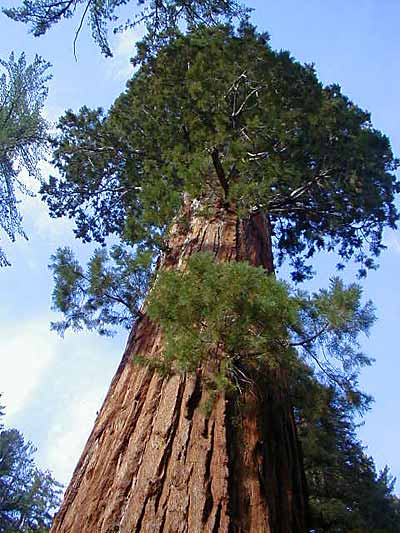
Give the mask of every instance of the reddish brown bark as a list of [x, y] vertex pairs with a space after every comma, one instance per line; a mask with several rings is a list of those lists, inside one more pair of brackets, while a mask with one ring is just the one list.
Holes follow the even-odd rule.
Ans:
[[[293, 417], [287, 398], [284, 371], [277, 371], [269, 380], [269, 385], [246, 393], [239, 413], [234, 401], [222, 395], [217, 399], [209, 417], [201, 406], [206, 403], [208, 392], [203, 386], [200, 376], [174, 376], [168, 379], [132, 363], [132, 354], [143, 353], [156, 356], [163, 347], [159, 329], [144, 316], [136, 325], [129, 338], [126, 350], [67, 491], [61, 508], [54, 522], [51, 533], [213, 532], [297, 533], [305, 531], [305, 489], [302, 465]], [[213, 217], [207, 219], [196, 214], [196, 203], [187, 204], [184, 215], [190, 227], [185, 229], [177, 223], [171, 234], [169, 251], [164, 259], [163, 268], [180, 268], [190, 255], [198, 251], [213, 251], [218, 261], [248, 260], [255, 265], [263, 265], [270, 273], [273, 269], [268, 222], [262, 214], [254, 214], [246, 220], [239, 221], [234, 210], [218, 208]]]

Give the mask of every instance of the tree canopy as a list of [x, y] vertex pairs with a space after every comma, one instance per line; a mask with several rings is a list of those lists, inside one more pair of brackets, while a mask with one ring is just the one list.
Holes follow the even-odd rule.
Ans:
[[[60, 502], [61, 485], [55, 481], [50, 472], [41, 470], [35, 466], [33, 455], [35, 450], [31, 443], [26, 441], [21, 433], [15, 429], [6, 429], [0, 423], [0, 532], [5, 533], [21, 532], [30, 533], [35, 531], [44, 533], [50, 527], [53, 515]], [[4, 413], [0, 409], [0, 417]]]
[[279, 264], [286, 259], [292, 263], [294, 280], [300, 280], [311, 273], [307, 261], [318, 250], [338, 251], [341, 264], [352, 258], [360, 263], [360, 274], [365, 275], [382, 249], [382, 232], [385, 225], [394, 228], [398, 219], [393, 197], [400, 187], [392, 171], [397, 167], [387, 137], [372, 127], [369, 115], [344, 96], [337, 85], [322, 87], [312, 66], [299, 64], [286, 52], [276, 52], [271, 49], [266, 35], [258, 34], [252, 26], [245, 24], [236, 32], [229, 26], [201, 28], [186, 35], [179, 35], [154, 58], [145, 42], [139, 45], [136, 61], [141, 66], [108, 113], [83, 107], [77, 114], [69, 110], [59, 122], [59, 136], [54, 142], [54, 163], [60, 172], [61, 178], [52, 178], [42, 191], [53, 216], [67, 215], [76, 220], [76, 235], [84, 240], [103, 242], [107, 235], [116, 234], [130, 244], [160, 245], [166, 229], [178, 212], [185, 192], [194, 197], [221, 198], [238, 209], [242, 216], [261, 209], [268, 213], [272, 223], [275, 258]]
[[[49, 76], [47, 72], [50, 65], [37, 55], [32, 64], [27, 64], [24, 53], [17, 60], [12, 53], [8, 61], [0, 59], [0, 65], [4, 71], [0, 78], [0, 227], [13, 242], [17, 235], [25, 236], [22, 224], [22, 218], [18, 208], [17, 192], [31, 194], [19, 175], [24, 170], [37, 179], [41, 176], [37, 165], [44, 154], [47, 144], [47, 123], [42, 114], [44, 102], [47, 95], [47, 83]], [[0, 267], [9, 264], [4, 253], [0, 247]]]

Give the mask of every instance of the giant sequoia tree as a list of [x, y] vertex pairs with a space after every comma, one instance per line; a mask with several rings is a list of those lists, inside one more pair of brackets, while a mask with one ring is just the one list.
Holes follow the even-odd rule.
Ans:
[[[329, 383], [345, 401], [361, 406], [365, 400], [357, 389], [357, 368], [369, 360], [357, 351], [357, 333], [367, 330], [372, 320], [371, 306], [360, 305], [360, 289], [334, 281], [331, 287], [313, 296], [293, 292], [274, 278], [274, 264], [290, 261], [295, 282], [311, 274], [309, 259], [319, 250], [337, 251], [341, 263], [355, 258], [363, 276], [381, 250], [383, 226], [395, 227], [398, 216], [392, 200], [399, 187], [392, 173], [396, 165], [387, 138], [372, 127], [369, 116], [341, 93], [339, 86], [322, 87], [312, 67], [299, 64], [286, 52], [271, 51], [267, 36], [258, 34], [252, 26], [244, 23], [237, 32], [228, 26], [201, 29], [174, 38], [155, 55], [151, 44], [141, 42], [136, 59], [139, 69], [109, 113], [83, 108], [78, 114], [68, 111], [59, 123], [60, 136], [54, 141], [54, 160], [61, 177], [51, 179], [42, 191], [53, 215], [74, 217], [77, 237], [102, 243], [115, 233], [122, 242], [111, 251], [112, 267], [104, 250], [99, 249], [85, 271], [68, 250], [59, 250], [52, 260], [56, 284], [54, 302], [66, 317], [56, 328], [87, 326], [105, 332], [108, 326], [136, 319], [126, 350], [54, 524], [52, 532], [213, 531], [301, 532], [307, 528], [307, 493], [293, 407], [296, 385], [311, 365], [320, 381]], [[143, 304], [148, 284], [151, 297]]]

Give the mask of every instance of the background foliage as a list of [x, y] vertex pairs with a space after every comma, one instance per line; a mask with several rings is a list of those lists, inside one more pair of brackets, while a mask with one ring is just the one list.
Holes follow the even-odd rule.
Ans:
[[[0, 227], [13, 242], [17, 235], [25, 236], [22, 225], [22, 219], [18, 207], [17, 192], [31, 194], [20, 176], [22, 169], [35, 178], [40, 178], [38, 164], [44, 155], [47, 144], [47, 123], [42, 115], [43, 106], [47, 93], [48, 69], [50, 65], [37, 55], [32, 64], [27, 64], [24, 53], [17, 60], [12, 52], [8, 61], [0, 59], [0, 65], [3, 71], [0, 80]], [[4, 266], [9, 264], [4, 253], [0, 247], [0, 266]]]
[[53, 271], [55, 284], [53, 295], [53, 301], [54, 309], [61, 311], [65, 318], [60, 321], [52, 323], [51, 328], [63, 335], [66, 329], [71, 328], [77, 331], [85, 327], [89, 330], [97, 330], [100, 334], [107, 335], [114, 334], [116, 325], [130, 329], [134, 320], [141, 315], [140, 308], [148, 288], [148, 281], [151, 274], [152, 252], [137, 255], [123, 247], [115, 245], [108, 254], [105, 248], [96, 249], [85, 271], [75, 258], [71, 249], [67, 248], [61, 248], [52, 256], [50, 266]]
[[294, 405], [299, 436], [303, 447], [305, 469], [310, 499], [312, 530], [318, 533], [327, 532], [347, 533], [351, 531], [358, 532], [370, 532], [397, 533], [400, 528], [400, 502], [393, 490], [395, 480], [390, 474], [387, 467], [378, 473], [372, 458], [368, 456], [356, 435], [357, 428], [354, 404], [348, 402], [334, 385], [320, 385], [311, 371], [304, 368], [292, 389], [292, 401]]
[[[51, 525], [52, 518], [60, 503], [61, 485], [52, 476], [50, 472], [41, 470], [35, 466], [33, 457], [35, 449], [30, 442], [26, 442], [22, 434], [17, 429], [6, 429], [0, 422], [0, 532], [4, 533], [23, 532], [27, 533], [36, 532], [45, 533]], [[0, 408], [0, 417], [3, 416], [3, 409]]]

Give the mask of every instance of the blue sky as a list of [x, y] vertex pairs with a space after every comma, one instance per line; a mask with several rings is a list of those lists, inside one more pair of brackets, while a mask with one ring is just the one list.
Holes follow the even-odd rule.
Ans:
[[[0, 234], [1, 241], [13, 266], [0, 271], [0, 390], [7, 412], [6, 423], [19, 429], [38, 446], [37, 458], [43, 468], [50, 468], [61, 482], [67, 483], [92, 426], [96, 414], [122, 354], [127, 334], [123, 332], [111, 340], [87, 333], [67, 334], [63, 340], [49, 330], [49, 323], [56, 315], [50, 311], [52, 282], [47, 266], [56, 247], [67, 244], [77, 249], [83, 258], [90, 252], [74, 241], [70, 221], [49, 219], [45, 207], [38, 198], [24, 198], [21, 205], [29, 241], [19, 239], [15, 244], [7, 243]], [[273, 48], [287, 49], [302, 62], [314, 62], [319, 76], [324, 83], [338, 82], [346, 94], [362, 107], [371, 111], [374, 125], [390, 137], [395, 153], [400, 154], [399, 111], [398, 99], [400, 40], [398, 29], [400, 6], [395, 0], [339, 0], [335, 2], [282, 0], [278, 2], [248, 2], [256, 9], [253, 18], [260, 30], [270, 32]], [[105, 60], [86, 32], [82, 32], [78, 44], [78, 62], [73, 58], [72, 43], [76, 21], [68, 21], [40, 39], [32, 38], [25, 27], [2, 16], [0, 20], [0, 57], [7, 58], [13, 49], [17, 54], [25, 50], [30, 61], [36, 52], [53, 64], [45, 113], [52, 122], [67, 108], [77, 109], [82, 105], [108, 107], [123, 88], [132, 71], [129, 59], [133, 53], [136, 34], [131, 32], [113, 37], [115, 58]], [[397, 393], [400, 370], [397, 335], [400, 324], [400, 275], [400, 235], [389, 230], [384, 236], [388, 249], [382, 254], [379, 271], [371, 273], [363, 284], [366, 298], [372, 299], [377, 309], [378, 320], [369, 338], [363, 342], [364, 350], [376, 359], [375, 364], [362, 372], [361, 387], [375, 397], [375, 403], [359, 432], [369, 454], [373, 455], [379, 468], [387, 464], [400, 479], [400, 459], [396, 448], [400, 433], [397, 420], [400, 403]], [[335, 258], [325, 256], [316, 259], [314, 267], [319, 273], [312, 286], [326, 286], [334, 272]], [[343, 276], [349, 281], [354, 280], [354, 269], [350, 267]], [[42, 166], [44, 178], [52, 169], [45, 162]]]

